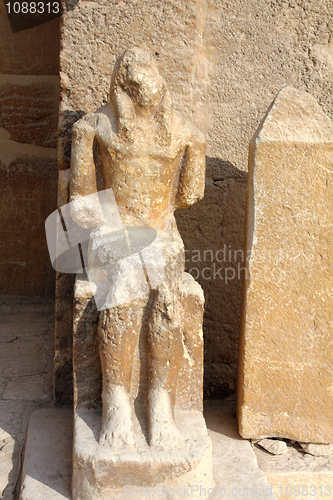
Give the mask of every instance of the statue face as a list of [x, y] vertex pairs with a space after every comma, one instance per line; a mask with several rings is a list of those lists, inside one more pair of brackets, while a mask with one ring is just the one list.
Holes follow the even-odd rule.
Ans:
[[134, 60], [129, 61], [126, 81], [124, 83], [124, 89], [135, 103], [140, 106], [153, 106], [158, 104], [163, 95], [164, 91], [163, 79], [160, 75], [156, 66], [150, 55], [143, 51], [140, 51]]

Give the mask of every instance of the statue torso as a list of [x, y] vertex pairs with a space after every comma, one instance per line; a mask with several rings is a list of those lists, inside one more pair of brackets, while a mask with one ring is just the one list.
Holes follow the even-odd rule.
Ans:
[[[96, 133], [102, 160], [105, 189], [112, 188], [117, 202], [118, 208], [124, 224], [129, 225], [148, 225], [162, 229], [174, 224], [173, 214], [179, 182], [180, 168], [186, 145], [184, 133], [179, 134], [178, 117], [174, 112], [174, 123], [171, 132], [170, 146], [162, 146], [158, 144], [156, 126], [154, 119], [137, 120], [132, 142], [121, 139], [116, 132], [115, 118], [111, 106], [106, 104], [100, 111]], [[175, 125], [178, 129], [175, 135]]]

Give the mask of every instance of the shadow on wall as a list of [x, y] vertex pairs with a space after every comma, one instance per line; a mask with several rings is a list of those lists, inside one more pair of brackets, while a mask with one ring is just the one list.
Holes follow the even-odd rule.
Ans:
[[206, 186], [204, 199], [193, 206], [176, 212], [177, 224], [186, 248], [186, 270], [202, 285], [205, 296], [204, 332], [205, 346], [205, 359], [204, 390], [206, 398], [225, 398], [236, 391], [241, 305], [245, 236], [245, 217], [247, 173], [238, 169], [230, 163], [218, 158], [207, 157]]
[[29, 9], [21, 3], [12, 1], [6, 2], [6, 11], [11, 27], [12, 32], [16, 33], [32, 29], [41, 25], [50, 23], [52, 21], [60, 17], [65, 13], [74, 8], [79, 2], [79, 0], [64, 0], [62, 3], [61, 0], [57, 0], [47, 3], [40, 2], [33, 11], [33, 6]]
[[7, 166], [0, 161], [1, 210], [0, 229], [2, 244], [0, 248], [0, 295], [40, 296], [54, 294], [54, 273], [49, 258], [44, 228], [45, 218], [56, 208], [57, 184], [58, 176], [56, 158], [40, 157], [26, 155], [13, 159]]
[[58, 150], [63, 151], [59, 158], [59, 169], [64, 170], [70, 167], [71, 145], [71, 132], [73, 124], [85, 115], [85, 111], [81, 110], [76, 111], [72, 110], [67, 110], [59, 114], [58, 133]]

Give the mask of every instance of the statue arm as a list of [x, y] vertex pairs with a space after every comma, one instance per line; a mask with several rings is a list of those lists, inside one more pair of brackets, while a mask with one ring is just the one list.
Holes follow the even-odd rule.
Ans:
[[204, 136], [197, 128], [190, 124], [186, 124], [188, 129], [188, 136], [184, 159], [180, 174], [180, 178], [178, 192], [176, 202], [176, 208], [185, 208], [192, 205], [203, 198], [205, 186], [205, 163], [206, 141]]
[[96, 174], [95, 166], [93, 156], [93, 145], [96, 133], [98, 119], [98, 115], [94, 114], [89, 114], [81, 119], [72, 126], [72, 144], [71, 157], [70, 180], [70, 192], [71, 214], [76, 223], [82, 227], [88, 228], [98, 226], [104, 223], [103, 216], [97, 195], [86, 198], [87, 195], [91, 195], [97, 193]]

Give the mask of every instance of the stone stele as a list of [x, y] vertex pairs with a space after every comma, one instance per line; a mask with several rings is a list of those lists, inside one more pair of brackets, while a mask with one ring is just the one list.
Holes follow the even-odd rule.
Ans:
[[[77, 225], [90, 230], [89, 248], [83, 251], [88, 279], [78, 275], [75, 288], [73, 353], [75, 418], [72, 491], [74, 500], [115, 500], [127, 497], [133, 488], [164, 487], [162, 498], [168, 498], [168, 488], [180, 488], [192, 484], [199, 484], [208, 489], [213, 486], [211, 444], [202, 414], [202, 378], [203, 346], [202, 337], [203, 295], [201, 288], [184, 270], [184, 248], [173, 215], [175, 209], [190, 206], [203, 197], [205, 173], [205, 138], [198, 129], [183, 119], [174, 111], [168, 89], [149, 53], [142, 49], [127, 49], [116, 63], [112, 78], [109, 103], [79, 120], [73, 125], [70, 188], [71, 214]], [[159, 245], [147, 251], [152, 234]]]
[[240, 433], [243, 438], [285, 437], [299, 441], [326, 444], [333, 442], [333, 291], [333, 125], [314, 98], [307, 93], [288, 87], [280, 91], [250, 143], [247, 213], [247, 273], [245, 277], [242, 318], [238, 404], [238, 417]]

